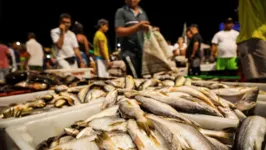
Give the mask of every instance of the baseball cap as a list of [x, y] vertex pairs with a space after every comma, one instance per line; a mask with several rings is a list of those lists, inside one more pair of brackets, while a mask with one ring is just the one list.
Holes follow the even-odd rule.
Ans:
[[225, 20], [224, 19], [224, 23], [233, 23], [234, 22], [232, 18], [230, 17], [228, 18]]
[[103, 25], [109, 24], [107, 23], [109, 22], [105, 19], [100, 19], [99, 21], [98, 19], [97, 25], [95, 27], [97, 28]]

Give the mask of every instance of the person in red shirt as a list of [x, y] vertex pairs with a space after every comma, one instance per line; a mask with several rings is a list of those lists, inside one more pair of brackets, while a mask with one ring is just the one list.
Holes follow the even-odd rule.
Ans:
[[8, 62], [9, 60], [12, 61], [10, 52], [7, 46], [3, 44], [0, 43], [0, 82], [4, 82], [5, 81], [5, 77], [9, 72], [9, 62]]

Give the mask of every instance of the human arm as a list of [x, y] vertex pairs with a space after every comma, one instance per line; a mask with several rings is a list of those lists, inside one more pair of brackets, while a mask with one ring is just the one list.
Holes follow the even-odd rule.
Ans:
[[89, 44], [88, 40], [86, 36], [84, 36], [84, 43], [87, 57], [90, 57], [89, 48]]
[[217, 34], [215, 34], [212, 40], [211, 52], [211, 56], [215, 57], [218, 49], [219, 36], [218, 32]]
[[187, 45], [184, 43], [184, 47], [181, 51], [181, 55], [184, 56], [186, 56]]
[[72, 37], [72, 41], [73, 39], [72, 44], [74, 51], [74, 52], [80, 63], [80, 67], [83, 68], [87, 67], [86, 66], [83, 61], [79, 48], [77, 39], [75, 35], [74, 34], [73, 32]]
[[129, 36], [135, 33], [141, 29], [147, 29], [149, 24], [149, 22], [147, 21], [142, 21], [134, 25], [129, 27], [125, 27], [124, 10], [120, 9], [116, 12], [115, 19], [115, 29], [116, 34], [118, 37], [122, 37]]
[[55, 45], [58, 49], [61, 49], [64, 43], [64, 38], [65, 28], [64, 24], [61, 24], [59, 28], [60, 28], [60, 32], [55, 31], [57, 30], [52, 30], [51, 33], [52, 40]]

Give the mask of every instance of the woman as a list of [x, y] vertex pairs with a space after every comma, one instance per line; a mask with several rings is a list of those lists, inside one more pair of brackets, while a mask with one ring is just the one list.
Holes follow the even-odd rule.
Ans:
[[89, 51], [89, 42], [86, 36], [84, 35], [83, 30], [83, 25], [76, 21], [72, 29], [72, 30], [75, 34], [78, 42], [80, 51], [84, 61], [85, 61], [86, 65], [89, 65], [89, 60], [90, 56]]
[[174, 51], [173, 52], [174, 56], [181, 56], [179, 55], [184, 56], [186, 55], [187, 44], [185, 43], [184, 42], [184, 38], [183, 37], [179, 37], [176, 44], [174, 46]]

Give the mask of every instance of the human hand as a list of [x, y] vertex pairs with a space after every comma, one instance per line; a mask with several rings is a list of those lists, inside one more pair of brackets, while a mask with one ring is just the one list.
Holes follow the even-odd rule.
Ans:
[[59, 27], [61, 32], [64, 32], [66, 28], [65, 24], [60, 24]]
[[153, 27], [153, 30], [160, 32], [160, 28], [158, 27]]
[[111, 68], [112, 64], [114, 64], [110, 61], [107, 61], [107, 68]]
[[80, 64], [80, 68], [86, 68], [87, 66], [83, 63], [85, 62], [81, 62]]
[[139, 24], [139, 29], [142, 30], [148, 30], [149, 28], [150, 23], [147, 21], [143, 21], [139, 22], [138, 26]]

